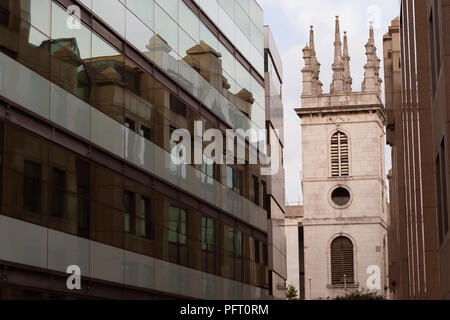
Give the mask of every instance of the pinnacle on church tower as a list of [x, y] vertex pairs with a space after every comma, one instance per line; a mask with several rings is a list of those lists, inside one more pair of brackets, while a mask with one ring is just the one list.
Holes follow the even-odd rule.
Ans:
[[344, 71], [344, 82], [345, 80], [344, 91], [349, 94], [352, 90], [352, 80], [350, 70], [350, 58], [349, 54], [348, 45], [347, 32], [344, 32], [344, 51], [343, 55]]
[[313, 26], [312, 25], [310, 31], [310, 35], [309, 46], [307, 43], [303, 51], [303, 55], [305, 62], [305, 66], [302, 71], [303, 75], [303, 96], [320, 96], [322, 93], [322, 88], [323, 84], [319, 81], [320, 68], [320, 64], [318, 61], [315, 49], [315, 43]]
[[305, 62], [305, 66], [302, 70], [303, 78], [303, 91], [302, 96], [311, 96], [315, 95], [314, 84], [314, 72], [312, 64], [312, 60], [311, 49], [310, 47], [307, 43], [303, 50], [303, 58]]
[[339, 16], [336, 16], [336, 28], [335, 32], [334, 53], [334, 62], [332, 66], [333, 72], [333, 79], [330, 90], [330, 93], [335, 94], [344, 93], [344, 88], [345, 84], [344, 77], [344, 66], [342, 54], [342, 45], [340, 31]]
[[366, 50], [367, 62], [363, 69], [365, 69], [364, 80], [362, 84], [362, 92], [376, 92], [381, 95], [381, 85], [382, 81], [379, 75], [380, 65], [381, 60], [377, 57], [374, 36], [374, 32], [372, 22], [370, 25], [368, 42], [366, 45]]
[[315, 49], [314, 27], [311, 24], [310, 29], [310, 43], [309, 45], [311, 49], [312, 64], [313, 72], [313, 80], [314, 78], [313, 90], [315, 95], [321, 95], [322, 93], [322, 88], [323, 84], [321, 83], [319, 79], [320, 71], [320, 64], [318, 61]]

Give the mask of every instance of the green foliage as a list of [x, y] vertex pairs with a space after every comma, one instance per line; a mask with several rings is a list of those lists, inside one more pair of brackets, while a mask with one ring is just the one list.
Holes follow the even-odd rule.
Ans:
[[287, 300], [298, 300], [298, 292], [294, 286], [293, 285], [289, 285], [286, 291]]
[[349, 293], [344, 296], [339, 296], [334, 299], [335, 300], [385, 300], [384, 296], [379, 295], [375, 292], [371, 292], [368, 290], [364, 290], [364, 289], [359, 291], [359, 290]]

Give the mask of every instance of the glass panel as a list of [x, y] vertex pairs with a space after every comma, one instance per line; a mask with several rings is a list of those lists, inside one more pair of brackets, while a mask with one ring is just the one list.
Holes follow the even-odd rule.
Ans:
[[178, 26], [175, 21], [171, 19], [167, 13], [157, 5], [155, 5], [155, 32], [174, 50], [178, 53]]
[[131, 13], [127, 10], [126, 29], [126, 37], [129, 42], [137, 49], [153, 60], [155, 58], [151, 55], [150, 55], [148, 46], [149, 46], [154, 36], [154, 33], [144, 23]]
[[[153, 20], [154, 1], [152, 0], [126, 0], [126, 5], [128, 9], [136, 15], [139, 19], [145, 23], [148, 27], [153, 28], [154, 24], [153, 25], [154, 18]], [[128, 26], [127, 27], [127, 34], [128, 32]], [[128, 19], [128, 15], [127, 18]]]
[[179, 0], [156, 0], [156, 1], [162, 9], [163, 9], [174, 19], [172, 20], [178, 21], [178, 20]]
[[92, 0], [93, 5], [92, 6], [92, 10], [101, 18], [113, 28], [117, 32], [122, 36], [125, 37], [125, 7], [120, 1], [116, 0]]
[[[199, 19], [186, 4], [182, 1], [180, 3], [180, 16], [179, 23], [186, 33], [189, 34], [192, 39], [198, 43], [200, 39], [199, 33], [200, 31], [200, 24]], [[183, 51], [181, 50], [180, 54], [183, 55]]]

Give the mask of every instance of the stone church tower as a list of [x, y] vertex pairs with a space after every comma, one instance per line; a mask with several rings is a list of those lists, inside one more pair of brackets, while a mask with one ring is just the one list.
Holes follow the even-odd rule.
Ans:
[[302, 121], [304, 216], [305, 291], [307, 299], [330, 298], [360, 289], [371, 289], [378, 288], [378, 294], [384, 295], [387, 281], [386, 196], [384, 145], [385, 110], [380, 97], [381, 89], [381, 80], [379, 76], [380, 60], [376, 54], [373, 28], [370, 26], [370, 34], [366, 49], [367, 60], [361, 92], [352, 92], [352, 80], [350, 72], [350, 61], [347, 35], [345, 31], [342, 43], [338, 16], [336, 19], [336, 29], [334, 47], [333, 77], [329, 95], [322, 93], [322, 84], [319, 79], [320, 65], [316, 56], [313, 27], [311, 27], [310, 42], [303, 50], [304, 57], [302, 107], [295, 110]]

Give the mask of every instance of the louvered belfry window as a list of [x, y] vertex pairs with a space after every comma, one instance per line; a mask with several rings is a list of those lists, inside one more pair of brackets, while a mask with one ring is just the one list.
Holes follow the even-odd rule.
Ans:
[[344, 274], [346, 284], [354, 284], [354, 269], [353, 246], [352, 241], [345, 237], [338, 237], [334, 239], [331, 245], [331, 276], [333, 285], [344, 285]]
[[349, 176], [349, 150], [348, 139], [347, 135], [340, 131], [338, 131], [331, 137], [331, 173], [332, 177]]

